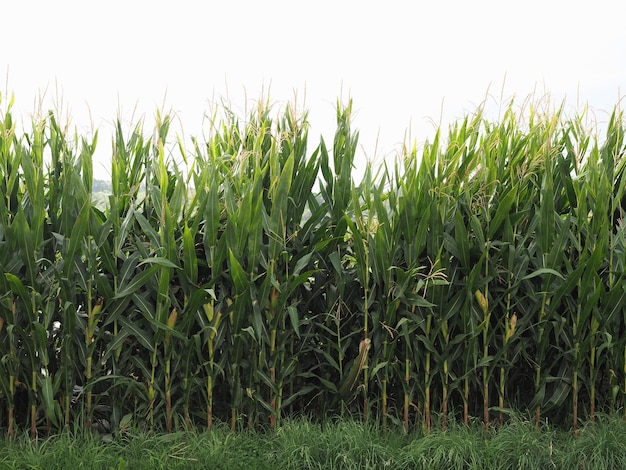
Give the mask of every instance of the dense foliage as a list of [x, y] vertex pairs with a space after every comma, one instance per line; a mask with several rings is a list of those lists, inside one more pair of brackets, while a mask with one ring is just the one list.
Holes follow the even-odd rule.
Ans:
[[283, 416], [330, 417], [349, 413], [382, 424], [431, 429], [434, 413], [445, 429], [450, 415], [466, 423], [473, 417], [502, 423], [509, 413], [531, 411], [538, 424], [545, 418], [576, 427], [583, 413], [593, 421], [597, 409], [615, 410], [624, 406], [626, 391], [624, 165], [623, 115], [615, 110], [602, 140], [586, 132], [581, 118], [567, 119], [561, 109], [543, 114], [533, 107], [515, 112], [512, 104], [499, 122], [486, 120], [480, 110], [452, 125], [446, 137], [438, 134], [420, 150], [406, 147], [393, 166], [368, 167], [360, 183], [352, 178], [358, 137], [350, 127], [351, 105], [337, 107], [337, 129], [332, 143], [309, 148], [306, 115], [298, 115], [291, 104], [275, 119], [265, 102], [243, 122], [227, 110], [211, 121], [206, 142], [168, 144], [169, 117], [158, 113], [155, 134], [146, 138], [140, 123], [126, 133], [118, 121], [112, 147], [111, 194], [104, 207], [94, 201], [92, 159], [98, 138], [70, 137], [52, 113], [32, 123], [31, 132], [17, 133], [9, 102], [0, 123], [0, 427], [11, 436], [17, 428], [55, 431], [78, 421], [93, 429], [117, 430], [128, 419], [169, 430], [200, 423], [211, 429], [214, 418], [230, 423], [232, 428], [278, 426]]
[[315, 423], [301, 419], [287, 419], [273, 432], [233, 432], [223, 423], [217, 423], [210, 432], [182, 431], [166, 434], [124, 427], [113, 438], [101, 439], [88, 433], [83, 435], [65, 431], [49, 438], [32, 439], [23, 433], [11, 439], [0, 439], [0, 461], [4, 470], [38, 469], [64, 470], [68, 468], [134, 470], [203, 470], [207, 468], [218, 470], [273, 470], [279, 465], [284, 470], [352, 470], [375, 469], [414, 470], [524, 470], [549, 469], [621, 470], [626, 468], [626, 422], [619, 416], [610, 417], [599, 415], [595, 425], [581, 427], [578, 435], [543, 424], [539, 433], [532, 422], [513, 420], [494, 431], [486, 434], [478, 422], [468, 428], [461, 424], [452, 425], [444, 432], [435, 429], [428, 433], [413, 432], [406, 435], [399, 429], [383, 431], [371, 422], [368, 426], [348, 419]]

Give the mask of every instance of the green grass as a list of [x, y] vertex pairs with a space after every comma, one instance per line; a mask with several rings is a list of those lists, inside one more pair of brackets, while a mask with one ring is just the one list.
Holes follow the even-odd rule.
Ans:
[[616, 416], [598, 416], [595, 425], [583, 426], [576, 437], [570, 430], [556, 429], [546, 424], [538, 432], [533, 421], [514, 421], [486, 435], [480, 422], [469, 428], [450, 422], [448, 430], [406, 435], [399, 432], [384, 432], [379, 427], [367, 426], [348, 420], [315, 424], [307, 420], [287, 420], [282, 427], [272, 432], [231, 432], [226, 425], [217, 423], [211, 432], [190, 431], [167, 434], [159, 434], [134, 431], [119, 435], [108, 442], [93, 436], [74, 436], [69, 432], [47, 439], [33, 441], [25, 434], [10, 440], [4, 439], [0, 445], [0, 467], [8, 469], [160, 469], [243, 469], [331, 469], [549, 469], [626, 469], [626, 422]]

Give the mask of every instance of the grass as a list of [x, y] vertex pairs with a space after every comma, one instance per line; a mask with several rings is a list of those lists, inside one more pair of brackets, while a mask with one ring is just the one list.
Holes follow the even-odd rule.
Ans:
[[228, 469], [272, 469], [279, 465], [283, 469], [485, 469], [626, 469], [626, 422], [617, 415], [596, 417], [596, 423], [581, 427], [577, 436], [569, 430], [553, 428], [546, 424], [538, 432], [533, 421], [513, 421], [498, 430], [486, 434], [480, 422], [469, 428], [450, 422], [448, 430], [409, 435], [347, 420], [315, 424], [308, 420], [286, 420], [283, 426], [274, 431], [233, 433], [225, 424], [216, 423], [212, 431], [160, 434], [132, 431], [106, 442], [93, 436], [75, 436], [68, 432], [47, 439], [33, 441], [25, 434], [10, 440], [4, 439], [0, 445], [0, 467], [8, 469], [127, 469], [193, 469], [197, 468]]

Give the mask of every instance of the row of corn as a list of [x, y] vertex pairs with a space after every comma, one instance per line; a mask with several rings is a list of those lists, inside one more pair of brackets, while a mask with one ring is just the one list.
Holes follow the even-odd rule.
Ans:
[[170, 116], [157, 113], [155, 129], [147, 135], [140, 123], [126, 130], [118, 121], [112, 142], [111, 191], [106, 201], [95, 198], [92, 164], [98, 138], [72, 135], [53, 113], [32, 122], [32, 129], [18, 132], [8, 101], [0, 120], [0, 429], [9, 435], [28, 428], [33, 436], [75, 425], [116, 430], [130, 419], [139, 424], [169, 431], [194, 426], [212, 427], [215, 420], [229, 422], [233, 429], [278, 427], [284, 417], [348, 415], [409, 431], [480, 419], [486, 427], [503, 424], [512, 414], [532, 417], [539, 425], [545, 418], [573, 427], [603, 411], [623, 409], [626, 395], [624, 164], [623, 115], [615, 110], [602, 137], [588, 133], [582, 117], [566, 118], [561, 108], [545, 112], [533, 105], [516, 112], [512, 102], [498, 123], [485, 119], [480, 110], [453, 124], [445, 135], [441, 129], [420, 149], [406, 146], [393, 164], [367, 167], [360, 183], [352, 178], [359, 136], [350, 128], [351, 104], [337, 107], [337, 127], [333, 140], [310, 147], [307, 118], [291, 103], [275, 117], [266, 101], [242, 120], [224, 108], [208, 119], [206, 141], [169, 140]]

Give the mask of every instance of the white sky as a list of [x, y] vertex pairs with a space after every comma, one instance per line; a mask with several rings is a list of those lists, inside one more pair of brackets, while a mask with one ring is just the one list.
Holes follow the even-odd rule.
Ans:
[[127, 125], [143, 116], [146, 120], [145, 132], [152, 132], [151, 122], [156, 109], [175, 111], [186, 137], [201, 136], [209, 106], [225, 98], [241, 116], [265, 90], [277, 111], [296, 94], [309, 112], [311, 148], [316, 145], [320, 134], [332, 142], [336, 99], [351, 97], [355, 105], [354, 126], [360, 130], [361, 158], [384, 159], [399, 150], [409, 126], [418, 145], [435, 134], [433, 122], [446, 124], [474, 110], [486, 97], [496, 111], [503, 95], [505, 104], [513, 95], [520, 106], [532, 93], [537, 99], [547, 93], [557, 105], [565, 98], [567, 107], [576, 112], [587, 102], [601, 122], [618, 102], [626, 87], [626, 3], [618, 0], [571, 1], [551, 0], [492, 0], [364, 1], [320, 0], [307, 2], [279, 0], [252, 1], [22, 0], [5, 2], [0, 11], [0, 109], [6, 109], [7, 94], [15, 93], [14, 117], [29, 123], [45, 90], [42, 111], [59, 107], [83, 136], [91, 130], [91, 121], [100, 130], [98, 160], [94, 166], [96, 177], [107, 179], [112, 123], [119, 114]]

